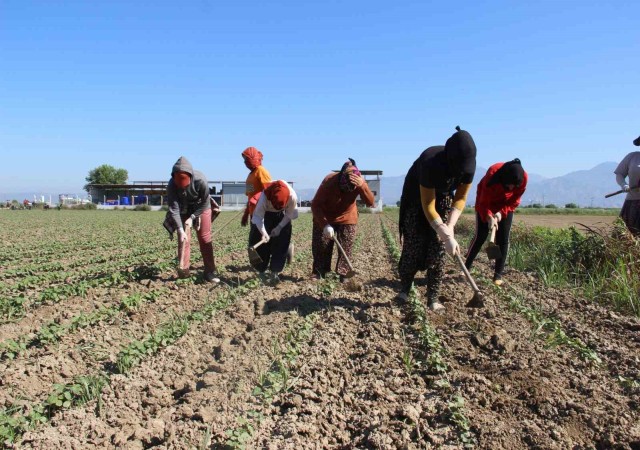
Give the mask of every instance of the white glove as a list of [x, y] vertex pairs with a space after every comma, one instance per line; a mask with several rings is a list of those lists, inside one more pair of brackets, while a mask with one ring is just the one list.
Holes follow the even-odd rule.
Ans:
[[260, 231], [262, 238], [262, 239], [264, 242], [268, 242], [270, 239], [269, 233], [268, 235], [264, 226], [263, 226]]
[[270, 236], [272, 238], [278, 237], [282, 229], [283, 228], [279, 226], [281, 225], [278, 225], [271, 231]]
[[201, 227], [201, 225], [202, 221], [200, 217], [197, 217], [195, 220], [195, 227], [196, 231], [200, 231]]
[[184, 228], [191, 227], [193, 226], [193, 220], [190, 216], [189, 218], [185, 220], [184, 224]]
[[501, 214], [502, 213], [498, 212], [493, 216], [495, 217], [497, 222], [500, 222], [502, 218]]
[[334, 235], [335, 235], [335, 231], [333, 227], [330, 225], [328, 224], [324, 227], [323, 232], [323, 236], [328, 239], [333, 239]]
[[630, 188], [628, 184], [626, 184], [622, 186], [621, 185], [621, 189], [625, 192], [629, 192], [630, 190]]
[[454, 231], [454, 228], [459, 218], [462, 213], [462, 211], [454, 207], [451, 210], [448, 217], [447, 224], [452, 232]]
[[183, 228], [179, 228], [181, 229], [178, 229], [178, 236], [179, 242], [185, 242], [187, 239], [187, 235]]
[[453, 231], [449, 227], [449, 226], [443, 223], [441, 219], [437, 219], [433, 221], [432, 220], [431, 225], [434, 229], [438, 235], [440, 241], [444, 243], [445, 249], [447, 253], [452, 257], [460, 253], [460, 249], [459, 245], [455, 239]]

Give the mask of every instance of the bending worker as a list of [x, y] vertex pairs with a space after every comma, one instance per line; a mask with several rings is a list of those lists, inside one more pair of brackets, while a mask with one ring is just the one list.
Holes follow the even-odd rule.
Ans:
[[456, 131], [446, 142], [444, 146], [427, 147], [413, 164], [406, 175], [403, 187], [400, 209], [399, 231], [402, 242], [402, 252], [399, 264], [401, 287], [398, 299], [406, 301], [416, 274], [420, 270], [426, 270], [427, 297], [429, 309], [436, 311], [445, 307], [437, 300], [444, 273], [444, 256], [445, 252], [452, 256], [460, 253], [460, 248], [454, 236], [454, 229], [457, 221], [465, 206], [467, 196], [475, 173], [476, 163], [476, 146], [471, 135], [457, 126]]
[[502, 274], [506, 260], [508, 250], [510, 233], [514, 211], [519, 206], [521, 198], [526, 189], [528, 178], [527, 174], [522, 167], [520, 160], [517, 158], [509, 162], [493, 164], [489, 169], [478, 185], [475, 205], [476, 215], [476, 224], [475, 235], [467, 255], [465, 265], [469, 270], [491, 230], [495, 228], [495, 242], [500, 249], [501, 257], [495, 260], [494, 275], [493, 279], [495, 284], [500, 286], [503, 282]]
[[[312, 200], [311, 207], [313, 218], [312, 245], [313, 262], [312, 277], [324, 277], [331, 269], [331, 264], [333, 248], [333, 238], [337, 239], [350, 260], [352, 256], [352, 250], [357, 230], [358, 214], [356, 200], [358, 195], [367, 206], [373, 207], [375, 199], [373, 194], [358, 169], [354, 160], [350, 158], [343, 165], [339, 173], [333, 172], [325, 177]], [[336, 272], [340, 277], [340, 281], [344, 281], [345, 276], [349, 271], [348, 265], [340, 252], [337, 253]]]
[[[620, 185], [621, 189], [627, 192], [620, 215], [622, 219], [631, 233], [636, 236], [640, 236], [640, 151], [635, 151], [626, 155], [619, 164], [614, 172], [616, 175], [616, 182]], [[640, 136], [632, 142], [636, 146], [640, 146]]]
[[256, 250], [262, 261], [259, 265], [253, 267], [263, 275], [268, 268], [271, 273], [269, 281], [275, 284], [279, 281], [279, 274], [284, 268], [287, 258], [289, 246], [291, 242], [292, 228], [291, 221], [298, 217], [297, 200], [297, 195], [290, 185], [281, 179], [266, 185], [257, 202], [252, 218], [252, 224], [249, 236], [249, 245], [253, 246], [259, 242], [264, 241]]

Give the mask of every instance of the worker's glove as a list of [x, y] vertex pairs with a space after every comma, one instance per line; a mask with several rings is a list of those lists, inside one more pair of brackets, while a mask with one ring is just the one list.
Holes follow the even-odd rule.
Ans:
[[241, 226], [245, 227], [246, 226], [247, 226], [249, 218], [249, 212], [246, 208], [241, 219]]
[[201, 227], [201, 221], [200, 217], [197, 217], [194, 221], [194, 228], [197, 230], [195, 231], [200, 231]]
[[444, 244], [446, 252], [452, 257], [460, 253], [460, 249], [459, 245], [455, 239], [453, 231], [449, 227], [449, 226], [443, 223], [441, 219], [437, 219], [431, 222], [431, 226], [436, 232], [441, 242]]
[[187, 218], [184, 223], [184, 228], [193, 227], [193, 221], [192, 217]]
[[261, 235], [264, 242], [268, 242], [270, 240], [270, 236], [269, 235], [266, 231], [266, 230], [263, 225], [263, 227], [260, 230]]
[[327, 224], [323, 229], [323, 236], [327, 239], [333, 239], [334, 235], [335, 235], [335, 231], [334, 229], [331, 225]]
[[493, 216], [495, 217], [497, 222], [500, 222], [502, 218], [502, 216], [500, 212], [498, 212]]
[[454, 228], [459, 218], [462, 213], [462, 211], [454, 207], [451, 210], [448, 217], [447, 224], [453, 234]]
[[624, 184], [626, 185], [621, 186], [622, 191], [625, 192], [629, 192], [630, 190], [630, 188], [628, 184]]
[[186, 241], [187, 239], [187, 235], [184, 229], [180, 228], [179, 230], [178, 228], [178, 238], [181, 243]]
[[278, 237], [282, 229], [283, 228], [279, 225], [272, 229], [270, 236], [272, 238]]

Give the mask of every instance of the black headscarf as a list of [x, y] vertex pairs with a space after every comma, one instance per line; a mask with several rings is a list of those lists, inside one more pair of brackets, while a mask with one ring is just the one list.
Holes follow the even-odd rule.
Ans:
[[460, 177], [460, 183], [468, 184], [472, 182], [476, 167], [476, 146], [474, 141], [470, 134], [465, 130], [461, 130], [459, 126], [456, 126], [456, 132], [445, 142], [445, 151], [447, 158], [448, 169], [450, 177]]
[[640, 146], [640, 136], [634, 140], [633, 143], [636, 146]]
[[504, 163], [502, 167], [496, 171], [487, 184], [489, 186], [496, 184], [501, 184], [504, 188], [508, 185], [520, 186], [524, 179], [524, 170], [519, 159], [515, 158], [514, 160]]

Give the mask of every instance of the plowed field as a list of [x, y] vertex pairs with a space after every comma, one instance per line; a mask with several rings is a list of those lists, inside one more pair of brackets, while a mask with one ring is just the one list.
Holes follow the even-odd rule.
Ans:
[[538, 449], [640, 448], [640, 320], [616, 314], [576, 291], [547, 288], [533, 274], [508, 271], [503, 288], [491, 288], [489, 262], [482, 253], [473, 271], [487, 298], [484, 309], [465, 307], [473, 292], [450, 260], [442, 293], [443, 313], [420, 312], [423, 282], [418, 277], [417, 298], [406, 304], [396, 303], [397, 216], [361, 214], [353, 263], [358, 273], [357, 280], [343, 284], [334, 279], [311, 280], [311, 215], [303, 214], [294, 223], [295, 258], [278, 285], [264, 284], [247, 263], [246, 244], [248, 230], [240, 227], [236, 213], [223, 213], [214, 224], [214, 246], [222, 283], [216, 286], [201, 281], [202, 264], [196, 244], [192, 252], [192, 278], [175, 280], [175, 244], [161, 227], [162, 213], [118, 211], [0, 211], [2, 222], [0, 268], [0, 433], [5, 447], [52, 449], [116, 448], [419, 449], [427, 448]]

